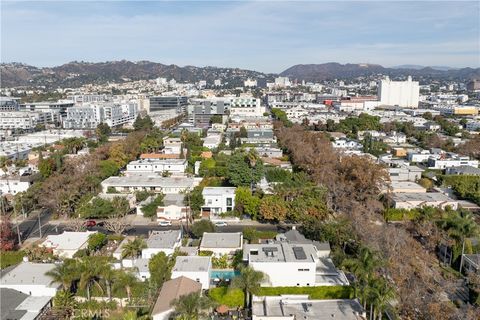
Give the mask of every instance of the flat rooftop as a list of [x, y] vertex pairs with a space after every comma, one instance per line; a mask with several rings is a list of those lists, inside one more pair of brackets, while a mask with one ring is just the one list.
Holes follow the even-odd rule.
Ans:
[[181, 237], [181, 230], [170, 230], [166, 231], [153, 231], [150, 235], [146, 242], [148, 247], [148, 248], [173, 249], [176, 243]]
[[439, 192], [432, 192], [430, 193], [393, 193], [391, 196], [393, 201], [400, 202], [418, 201], [431, 202], [450, 202], [455, 201], [455, 200]]
[[168, 164], [177, 165], [181, 165], [185, 164], [187, 160], [185, 159], [142, 159], [138, 160], [132, 161], [127, 165], [163, 165]]
[[226, 194], [235, 195], [235, 192], [236, 188], [234, 187], [205, 187], [202, 192], [203, 195], [206, 196], [210, 196], [221, 195]]
[[294, 319], [313, 320], [356, 320], [365, 319], [362, 315], [364, 311], [362, 307], [357, 300], [344, 299], [332, 300], [310, 300], [307, 298], [295, 298], [291, 296], [287, 298], [279, 296], [273, 297], [264, 297], [264, 301], [254, 301], [252, 305], [252, 312], [254, 316], [275, 317], [289, 317], [293, 316]]
[[61, 234], [57, 235], [49, 235], [46, 239], [41, 245], [46, 247], [51, 248], [62, 250], [74, 250], [79, 249], [87, 242], [90, 235], [98, 233], [95, 231], [75, 232], [65, 231]]
[[284, 242], [274, 242], [276, 243], [262, 244], [248, 244], [244, 245], [243, 256], [243, 261], [256, 262], [300, 262], [302, 263], [309, 262], [316, 263], [317, 252], [316, 247], [312, 244], [295, 244]]
[[211, 233], [205, 232], [202, 237], [200, 248], [242, 248], [242, 241], [243, 237], [241, 232], [229, 233]]
[[397, 190], [404, 190], [406, 189], [411, 190], [415, 190], [415, 192], [426, 192], [426, 189], [420, 185], [416, 183], [409, 181], [392, 181], [390, 185], [390, 186], [394, 193], [396, 189]]
[[184, 188], [193, 187], [195, 181], [193, 178], [183, 177], [163, 177], [159, 175], [132, 175], [126, 176], [121, 176], [109, 177], [101, 183], [111, 186], [116, 186], [121, 187], [125, 186], [134, 187], [180, 187]]
[[53, 288], [60, 286], [60, 284], [52, 283], [52, 278], [46, 275], [46, 273], [54, 269], [55, 269], [56, 265], [52, 263], [41, 263], [23, 262], [1, 275], [0, 281], [0, 286], [5, 285], [40, 285]]
[[211, 257], [207, 256], [177, 256], [175, 264], [171, 272], [208, 272], [211, 266]]

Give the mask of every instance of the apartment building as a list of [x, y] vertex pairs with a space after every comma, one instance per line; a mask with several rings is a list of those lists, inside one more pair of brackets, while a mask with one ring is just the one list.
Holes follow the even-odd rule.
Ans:
[[186, 159], [142, 159], [128, 163], [126, 169], [126, 175], [140, 173], [161, 173], [165, 172], [174, 173], [184, 173], [186, 169], [188, 164]]

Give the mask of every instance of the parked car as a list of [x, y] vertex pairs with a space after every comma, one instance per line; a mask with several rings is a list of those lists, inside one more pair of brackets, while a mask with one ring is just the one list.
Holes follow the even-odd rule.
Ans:
[[170, 226], [172, 225], [171, 221], [166, 220], [162, 220], [158, 222], [159, 226]]
[[88, 227], [93, 227], [97, 225], [96, 221], [94, 220], [88, 220], [85, 222], [85, 226]]
[[220, 227], [228, 226], [227, 225], [227, 223], [222, 221], [217, 221], [219, 222], [215, 222], [215, 226]]

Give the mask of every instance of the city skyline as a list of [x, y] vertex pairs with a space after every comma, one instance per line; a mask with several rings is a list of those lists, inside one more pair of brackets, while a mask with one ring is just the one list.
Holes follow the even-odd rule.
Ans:
[[388, 67], [408, 64], [429, 66], [480, 67], [480, 41], [479, 2], [456, 2], [373, 2], [347, 1], [327, 2], [249, 2], [169, 2], [149, 1], [140, 3], [107, 1], [99, 2], [54, 2], [2, 1], [2, 29], [1, 34], [2, 62], [20, 62], [42, 67], [60, 65], [74, 60], [93, 62], [121, 60], [141, 61], [146, 60], [168, 64], [203, 66], [236, 67], [272, 73], [278, 73], [295, 64], [310, 64], [331, 62], [379, 64]]

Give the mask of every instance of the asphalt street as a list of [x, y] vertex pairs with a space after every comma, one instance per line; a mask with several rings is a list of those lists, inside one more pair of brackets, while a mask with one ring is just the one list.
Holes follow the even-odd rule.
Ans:
[[[58, 223], [50, 223], [51, 214], [48, 210], [42, 211], [40, 216], [41, 228], [41, 236], [40, 233], [38, 213], [33, 213], [25, 220], [19, 224], [19, 230], [23, 241], [30, 238], [40, 238], [49, 235], [62, 233], [66, 228], [66, 224]], [[186, 226], [185, 224], [181, 225], [177, 224], [165, 227], [153, 224], [140, 225], [136, 224], [128, 226], [124, 234], [129, 235], [144, 236], [148, 236], [150, 231], [171, 230], [177, 230]], [[221, 227], [216, 227], [216, 232], [241, 232], [246, 227], [253, 227], [260, 231], [280, 231], [279, 226], [274, 224], [246, 223], [238, 222], [240, 223], [230, 223], [229, 225]], [[108, 234], [111, 233], [102, 226], [88, 227], [87, 230], [97, 231]]]

